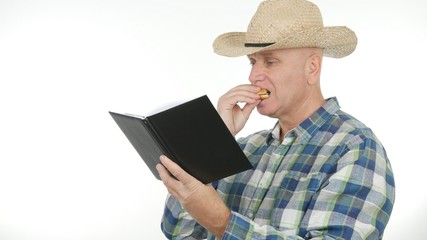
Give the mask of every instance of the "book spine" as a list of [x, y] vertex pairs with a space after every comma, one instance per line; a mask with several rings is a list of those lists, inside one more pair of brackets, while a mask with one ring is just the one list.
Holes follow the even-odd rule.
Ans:
[[156, 141], [158, 145], [162, 150], [162, 152], [164, 152], [166, 156], [175, 162], [179, 165], [181, 165], [180, 164], [172, 152], [165, 143], [160, 134], [158, 134], [156, 129], [154, 125], [150, 122], [148, 117], [147, 116], [144, 120], [145, 124], [146, 122], [147, 129], [148, 129], [150, 133]]

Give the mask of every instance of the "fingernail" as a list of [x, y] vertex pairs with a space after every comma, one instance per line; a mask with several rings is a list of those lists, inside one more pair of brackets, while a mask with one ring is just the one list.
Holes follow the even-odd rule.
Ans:
[[160, 173], [160, 171], [163, 165], [162, 163], [158, 163], [156, 166], [156, 170]]

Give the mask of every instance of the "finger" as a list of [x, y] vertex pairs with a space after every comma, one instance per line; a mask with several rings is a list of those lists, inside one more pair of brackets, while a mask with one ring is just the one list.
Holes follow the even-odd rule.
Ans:
[[251, 104], [247, 104], [242, 108], [242, 112], [245, 117], [248, 118], [249, 118], [249, 117], [252, 112], [261, 101], [262, 100], [256, 100], [255, 103]]
[[167, 169], [161, 164], [158, 164], [157, 163], [156, 168], [159, 173], [161, 179], [163, 183], [167, 189], [170, 194], [176, 197], [179, 191], [179, 181], [172, 177]]
[[160, 160], [163, 165], [178, 181], [182, 182], [182, 184], [185, 184], [190, 181], [194, 180], [194, 177], [193, 177], [187, 173], [178, 165], [167, 157], [163, 155], [160, 158]]
[[261, 90], [261, 88], [257, 86], [250, 84], [241, 84], [243, 85], [239, 85], [230, 89], [229, 92], [237, 91], [242, 90], [249, 92], [253, 92], [256, 93]]
[[[224, 95], [226, 99], [227, 98], [231, 98], [239, 96], [249, 98], [254, 99], [258, 98], [258, 92], [260, 89], [261, 88], [257, 87], [251, 85], [249, 86], [240, 86], [232, 89]], [[244, 101], [239, 101], [242, 102]]]
[[218, 108], [226, 110], [231, 110], [235, 105], [239, 103], [243, 103], [254, 104], [259, 99], [259, 95], [256, 93], [250, 92], [243, 90], [235, 90], [235, 91], [227, 93], [221, 97], [219, 102], [218, 103]]
[[258, 93], [258, 90], [259, 92], [261, 88], [258, 87], [253, 85], [246, 84], [244, 85], [240, 85], [235, 87], [231, 89], [223, 95], [226, 96], [245, 95], [252, 95]]
[[159, 164], [156, 165], [156, 170], [157, 170], [162, 181], [168, 180], [168, 179], [172, 177], [170, 173], [163, 165], [159, 163]]

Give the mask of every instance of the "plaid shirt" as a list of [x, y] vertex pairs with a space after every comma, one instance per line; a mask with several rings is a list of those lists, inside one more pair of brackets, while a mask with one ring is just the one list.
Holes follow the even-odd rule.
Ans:
[[[218, 193], [230, 209], [232, 213], [223, 239], [381, 239], [392, 210], [394, 199], [394, 180], [392, 170], [384, 149], [371, 130], [354, 118], [340, 110], [336, 98], [331, 98], [309, 118], [287, 134], [281, 143], [279, 139], [280, 128], [278, 124], [271, 130], [261, 131], [238, 141], [241, 147], [253, 165], [253, 169], [224, 179], [214, 184]], [[171, 239], [214, 239], [214, 237], [201, 226], [195, 222], [174, 197], [168, 196], [161, 227], [165, 235]]]

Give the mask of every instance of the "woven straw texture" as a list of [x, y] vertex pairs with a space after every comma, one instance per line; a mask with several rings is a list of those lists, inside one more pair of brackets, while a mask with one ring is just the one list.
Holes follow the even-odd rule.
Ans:
[[[357, 38], [354, 32], [345, 26], [324, 27], [320, 10], [316, 5], [308, 1], [302, 0], [268, 0], [263, 2], [259, 5], [258, 9], [248, 25], [247, 32], [232, 32], [223, 34], [217, 37], [213, 44], [214, 52], [220, 55], [234, 57], [246, 55], [260, 51], [287, 48], [314, 47], [322, 48], [326, 57], [340, 58], [349, 55], [354, 51], [357, 44]], [[272, 44], [265, 47], [245, 47], [245, 44]]]

